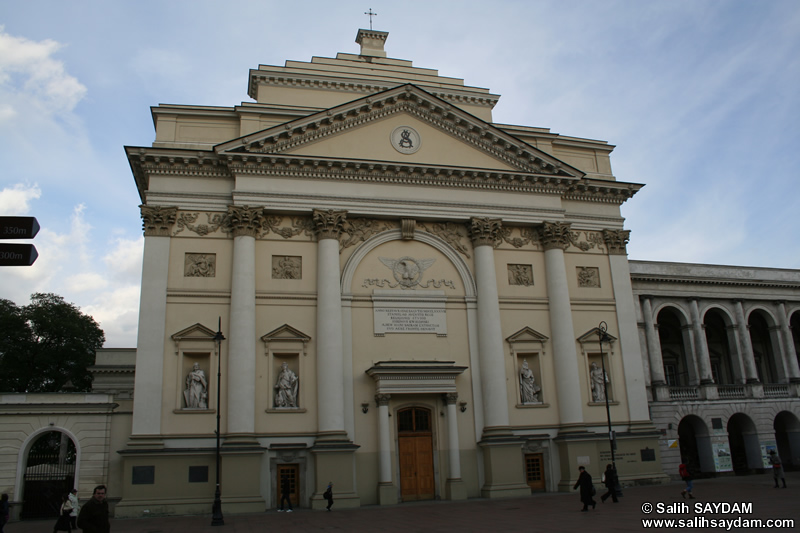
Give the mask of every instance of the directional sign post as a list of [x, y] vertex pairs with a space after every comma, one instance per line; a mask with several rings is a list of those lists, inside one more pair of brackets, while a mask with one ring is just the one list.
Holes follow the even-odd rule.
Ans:
[[0, 217], [0, 239], [33, 239], [39, 231], [40, 227], [35, 217], [4, 216], [6, 217]]
[[38, 253], [34, 245], [30, 244], [10, 244], [0, 243], [0, 266], [31, 266], [38, 257]]
[[[28, 217], [9, 216], [5, 217], [0, 217], [0, 239], [33, 239], [39, 231], [40, 227], [35, 217]], [[38, 252], [33, 244], [12, 244], [0, 243], [0, 266], [31, 266], [36, 260], [38, 256]]]

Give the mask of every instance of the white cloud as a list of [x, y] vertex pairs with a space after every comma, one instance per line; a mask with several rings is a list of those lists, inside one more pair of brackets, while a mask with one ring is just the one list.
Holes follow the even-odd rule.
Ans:
[[30, 211], [30, 201], [41, 197], [41, 190], [37, 184], [29, 185], [19, 183], [6, 187], [0, 190], [0, 214], [10, 216], [27, 215]]
[[[35, 41], [10, 35], [0, 25], [0, 95], [7, 102], [0, 117], [8, 114], [9, 101], [18, 106], [27, 104], [42, 108], [43, 110], [56, 113], [72, 111], [77, 104], [87, 94], [87, 88], [74, 77], [67, 73], [62, 61], [57, 60], [52, 57], [63, 46], [53, 40]], [[21, 109], [10, 109], [19, 113]]]

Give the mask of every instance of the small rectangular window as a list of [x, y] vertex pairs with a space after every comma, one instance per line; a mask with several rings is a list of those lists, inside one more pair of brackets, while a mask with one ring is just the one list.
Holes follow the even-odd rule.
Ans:
[[189, 483], [204, 483], [208, 482], [208, 466], [189, 466]]
[[154, 484], [154, 480], [155, 466], [132, 466], [132, 484], [136, 485], [141, 484]]

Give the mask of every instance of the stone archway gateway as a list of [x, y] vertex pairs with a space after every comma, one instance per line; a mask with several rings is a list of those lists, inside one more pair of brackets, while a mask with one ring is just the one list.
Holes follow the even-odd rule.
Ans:
[[23, 479], [24, 486], [22, 511], [20, 517], [24, 519], [40, 519], [57, 517], [62, 497], [74, 487], [76, 459], [76, 446], [67, 434], [59, 431], [47, 431], [39, 436], [33, 444], [27, 454]]

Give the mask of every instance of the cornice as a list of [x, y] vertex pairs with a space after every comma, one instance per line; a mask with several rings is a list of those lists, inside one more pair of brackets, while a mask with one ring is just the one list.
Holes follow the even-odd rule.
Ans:
[[642, 274], [631, 273], [630, 277], [632, 281], [646, 283], [663, 283], [718, 286], [745, 287], [768, 288], [793, 289], [800, 289], [800, 283], [783, 282], [777, 281], [742, 280], [719, 278], [703, 278], [671, 277], [662, 275]]
[[[361, 95], [368, 94], [374, 94], [393, 89], [404, 84], [382, 80], [371, 80], [363, 78], [349, 78], [345, 80], [339, 77], [319, 75], [251, 70], [249, 83], [248, 94], [251, 98], [256, 99], [258, 86], [285, 87], [297, 89], [335, 91], [355, 93]], [[492, 108], [499, 102], [500, 95], [491, 94], [477, 95], [455, 90], [438, 90], [433, 87], [425, 87], [429, 93], [443, 100], [456, 103]]]

